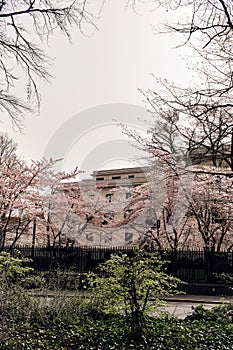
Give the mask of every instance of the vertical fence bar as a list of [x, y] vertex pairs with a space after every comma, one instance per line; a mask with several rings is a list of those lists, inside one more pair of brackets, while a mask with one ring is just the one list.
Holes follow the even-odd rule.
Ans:
[[[131, 254], [136, 248], [127, 246], [117, 247], [80, 246], [59, 248], [60, 247], [16, 246], [11, 249], [5, 246], [4, 251], [10, 251], [12, 255], [31, 258], [33, 253], [33, 265], [35, 272], [39, 273], [43, 271], [49, 271], [54, 269], [58, 266], [63, 269], [73, 268], [80, 273], [84, 273], [96, 269], [99, 263], [105, 261], [110, 258], [111, 254], [118, 254], [122, 253]], [[167, 260], [172, 261], [168, 265], [168, 273], [175, 275], [183, 280], [191, 283], [196, 282], [200, 283], [213, 282], [217, 280], [216, 276], [222, 273], [233, 274], [233, 251], [209, 252], [202, 250], [193, 250], [185, 250], [171, 251], [167, 250], [155, 252]]]

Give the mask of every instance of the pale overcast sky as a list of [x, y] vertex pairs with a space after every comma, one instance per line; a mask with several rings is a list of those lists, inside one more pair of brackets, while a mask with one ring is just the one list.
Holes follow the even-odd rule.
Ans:
[[[76, 164], [81, 164], [81, 169], [85, 170], [83, 164], [90, 163], [90, 159], [97, 159], [99, 154], [105, 154], [111, 148], [108, 158], [102, 158], [93, 165], [98, 168], [115, 166], [138, 165], [129, 159], [135, 156], [127, 146], [126, 138], [115, 128], [111, 128], [114, 119], [124, 121], [117, 107], [127, 105], [124, 113], [128, 114], [128, 106], [138, 106], [139, 115], [135, 112], [135, 122], [131, 117], [126, 117], [125, 122], [141, 130], [146, 130], [146, 126], [139, 123], [136, 117], [143, 117], [139, 109], [144, 107], [139, 89], [153, 88], [154, 80], [151, 73], [158, 77], [166, 78], [173, 81], [180, 82], [187, 80], [189, 76], [181, 57], [185, 51], [185, 48], [174, 50], [177, 42], [174, 38], [167, 36], [154, 34], [153, 27], [162, 22], [166, 12], [156, 11], [152, 12], [147, 7], [139, 16], [130, 9], [125, 10], [125, 1], [108, 1], [103, 10], [98, 25], [99, 30], [92, 35], [85, 36], [79, 33], [77, 29], [73, 29], [73, 42], [71, 46], [63, 36], [57, 35], [51, 40], [49, 54], [56, 58], [51, 71], [54, 76], [51, 84], [40, 83], [42, 101], [40, 116], [27, 116], [24, 123], [24, 135], [14, 132], [8, 122], [2, 125], [2, 130], [7, 131], [19, 144], [19, 151], [27, 160], [34, 159], [40, 159], [44, 154], [48, 157], [48, 150], [55, 147], [56, 152], [50, 156], [65, 158], [62, 167], [69, 170]], [[94, 117], [95, 113], [111, 110], [108, 118]], [[69, 141], [69, 135], [73, 132], [72, 127], [77, 129], [77, 138], [73, 135]], [[66, 143], [59, 156], [59, 147], [62, 142]], [[57, 135], [61, 132], [62, 137], [57, 139]], [[85, 124], [89, 117], [89, 124]], [[124, 148], [125, 154], [121, 153]], [[99, 110], [97, 106], [102, 106]], [[65, 136], [68, 140], [63, 140]]]

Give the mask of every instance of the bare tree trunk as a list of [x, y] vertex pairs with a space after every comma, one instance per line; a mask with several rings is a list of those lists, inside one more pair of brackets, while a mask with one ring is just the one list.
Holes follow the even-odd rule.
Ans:
[[32, 240], [32, 245], [31, 256], [32, 260], [34, 258], [35, 248], [36, 232], [36, 216], [33, 221], [33, 225]]

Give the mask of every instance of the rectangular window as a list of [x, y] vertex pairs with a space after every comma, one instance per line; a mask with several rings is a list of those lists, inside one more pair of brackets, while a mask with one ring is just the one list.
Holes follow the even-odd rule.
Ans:
[[222, 224], [224, 223], [224, 219], [221, 217], [220, 213], [219, 213], [215, 211], [216, 212], [212, 212], [212, 224]]
[[101, 181], [104, 180], [104, 177], [97, 177], [96, 179], [97, 181]]
[[104, 236], [104, 243], [111, 243], [112, 241], [112, 234], [107, 234], [109, 235]]
[[112, 193], [110, 194], [106, 194], [106, 197], [110, 203], [112, 200], [113, 193], [112, 195]]
[[114, 213], [110, 212], [111, 213], [105, 213], [103, 216], [102, 226], [103, 225], [108, 225], [109, 222], [114, 219]]
[[114, 218], [114, 213], [112, 212], [108, 212], [110, 213], [105, 213], [104, 216], [104, 218], [111, 220]]
[[127, 209], [124, 214], [124, 218], [127, 218], [130, 214], [131, 212], [132, 214], [133, 209]]
[[135, 178], [135, 175], [128, 175], [128, 178]]
[[93, 237], [92, 233], [88, 233], [87, 235], [86, 233], [86, 238], [89, 242], [93, 242]]
[[113, 181], [114, 180], [121, 179], [121, 176], [112, 176]]
[[126, 232], [125, 235], [125, 243], [127, 244], [131, 244], [133, 241], [133, 233], [130, 232]]

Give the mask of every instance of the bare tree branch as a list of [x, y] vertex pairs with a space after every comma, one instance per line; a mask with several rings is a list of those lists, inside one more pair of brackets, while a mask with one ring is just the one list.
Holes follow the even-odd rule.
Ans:
[[[28, 112], [39, 111], [40, 105], [40, 94], [38, 90], [38, 79], [49, 81], [51, 78], [49, 71], [51, 60], [46, 54], [44, 50], [44, 39], [48, 40], [51, 35], [57, 30], [66, 35], [69, 40], [71, 39], [70, 29], [74, 26], [78, 27], [79, 31], [84, 32], [83, 26], [87, 24], [92, 26], [96, 30], [95, 19], [95, 15], [90, 12], [89, 3], [85, 0], [67, 0], [63, 1], [59, 0], [20, 0], [18, 1], [0, 1], [0, 109], [7, 112], [10, 116], [14, 125], [18, 128], [22, 128], [23, 113]], [[20, 97], [15, 94], [15, 88], [20, 77], [25, 86], [25, 93]]]

